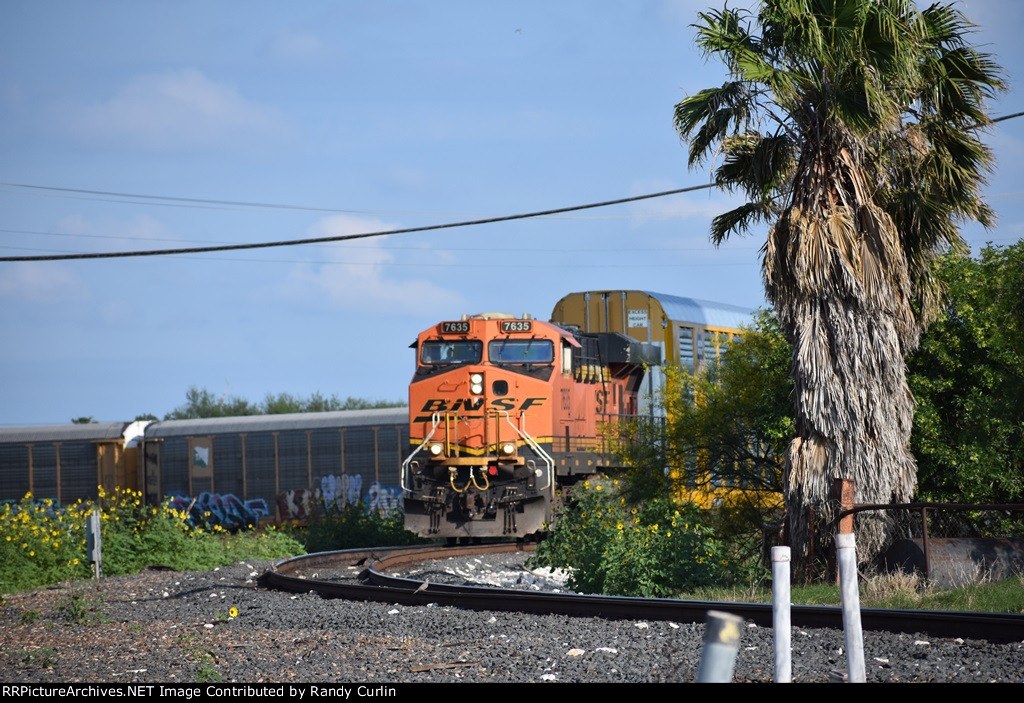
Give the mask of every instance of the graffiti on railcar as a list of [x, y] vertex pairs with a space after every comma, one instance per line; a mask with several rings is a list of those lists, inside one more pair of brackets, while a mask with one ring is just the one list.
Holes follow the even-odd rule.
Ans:
[[320, 480], [320, 487], [322, 503], [326, 509], [341, 508], [349, 504], [359, 503], [361, 497], [363, 478], [361, 474], [344, 474], [340, 477], [330, 474], [323, 476]]
[[190, 523], [194, 525], [217, 525], [227, 530], [235, 530], [254, 526], [271, 515], [265, 499], [260, 498], [244, 500], [233, 494], [218, 494], [203, 492], [197, 498], [173, 496], [168, 499], [170, 504], [174, 509], [188, 513]]
[[383, 516], [389, 516], [402, 511], [404, 507], [404, 495], [400, 486], [386, 486], [377, 481], [371, 482], [364, 495], [363, 488], [363, 476], [359, 474], [344, 474], [340, 476], [331, 474], [321, 477], [318, 487], [312, 490], [305, 488], [289, 490], [277, 496], [277, 505], [282, 519], [305, 520], [313, 514], [315, 506], [328, 511], [341, 509], [348, 505], [363, 504], [368, 512], [375, 512]]
[[389, 516], [404, 510], [404, 493], [400, 487], [396, 486], [388, 488], [374, 480], [369, 489], [367, 495], [367, 509], [376, 511], [383, 516]]

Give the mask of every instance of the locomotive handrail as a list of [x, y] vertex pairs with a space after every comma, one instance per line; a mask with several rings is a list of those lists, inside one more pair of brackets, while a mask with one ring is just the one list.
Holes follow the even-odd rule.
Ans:
[[432, 418], [433, 424], [429, 432], [421, 443], [403, 462], [400, 477], [400, 486], [403, 491], [411, 493], [411, 489], [406, 485], [406, 475], [409, 465], [416, 454], [429, 442], [440, 423], [441, 417], [439, 413], [433, 413]]
[[524, 430], [518, 427], [512, 422], [508, 411], [502, 410], [498, 413], [504, 415], [508, 423], [516, 433], [520, 435], [543, 460], [548, 467], [548, 484], [540, 490], [546, 490], [550, 488], [553, 496], [554, 492], [554, 469], [555, 463], [552, 457], [542, 449], [538, 443]]

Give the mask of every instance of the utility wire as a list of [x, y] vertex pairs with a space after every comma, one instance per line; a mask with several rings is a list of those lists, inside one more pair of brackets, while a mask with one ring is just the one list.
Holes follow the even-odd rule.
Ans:
[[4, 182], [0, 182], [0, 186], [12, 187], [45, 191], [114, 197], [175, 202], [202, 205], [221, 205], [239, 207], [251, 207], [265, 209], [279, 209], [312, 212], [356, 214], [378, 214], [371, 211], [329, 208], [283, 204], [194, 198], [185, 197], [161, 196], [94, 190]]
[[[157, 256], [282, 247], [345, 241], [375, 237], [456, 228], [533, 218], [639, 201], [716, 187], [714, 183], [643, 195], [533, 212], [415, 227], [346, 235], [252, 243], [171, 249], [6, 257], [0, 257], [1, 262], [45, 261], [118, 258]], [[226, 205], [340, 213], [359, 213], [364, 211], [322, 208], [288, 205], [164, 196], [153, 196], [0, 182], [0, 186], [18, 187], [52, 191], [121, 197], [144, 198], [186, 203]], [[995, 123], [1023, 116], [1024, 111], [992, 118], [989, 122]]]
[[713, 183], [619, 199], [526, 213], [424, 226], [345, 235], [251, 243], [170, 249], [32, 256], [0, 257], [0, 262], [46, 261], [138, 257], [172, 255], [280, 247], [354, 240], [375, 237], [464, 227], [533, 218], [549, 215], [595, 208], [667, 196], [715, 187]]

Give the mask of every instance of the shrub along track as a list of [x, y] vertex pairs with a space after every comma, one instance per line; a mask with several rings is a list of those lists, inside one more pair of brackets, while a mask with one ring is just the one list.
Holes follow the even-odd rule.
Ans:
[[[708, 610], [725, 610], [761, 627], [772, 626], [772, 605], [762, 604], [551, 593], [505, 589], [485, 586], [440, 584], [390, 575], [389, 571], [415, 563], [457, 557], [532, 550], [532, 545], [502, 543], [448, 548], [438, 546], [362, 549], [310, 554], [279, 561], [261, 577], [265, 586], [295, 593], [315, 592], [323, 597], [413, 605], [435, 604], [477, 610], [596, 617], [611, 619], [640, 619], [702, 624]], [[1020, 642], [1024, 636], [1024, 615], [1013, 614], [867, 609], [860, 610], [864, 630], [898, 633], [925, 633], [935, 637], [980, 639], [992, 642]], [[842, 629], [842, 614], [838, 607], [792, 605], [791, 618], [793, 627]]]

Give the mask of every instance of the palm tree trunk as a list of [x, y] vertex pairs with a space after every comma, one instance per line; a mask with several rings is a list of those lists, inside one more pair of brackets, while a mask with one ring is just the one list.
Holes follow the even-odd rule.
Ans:
[[[916, 464], [909, 447], [914, 401], [906, 381], [904, 358], [896, 321], [884, 311], [867, 311], [856, 303], [822, 296], [797, 301], [786, 316], [791, 322], [794, 350], [792, 371], [795, 384], [796, 434], [787, 453], [784, 481], [793, 548], [805, 555], [808, 538], [808, 506], [826, 523], [834, 518], [836, 507], [829, 499], [834, 478], [849, 478], [856, 483], [856, 503], [884, 503], [908, 501], [916, 486]], [[867, 561], [884, 546], [887, 531], [885, 513], [861, 513], [856, 520], [858, 553]]]

